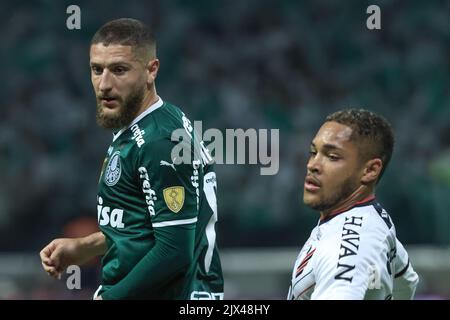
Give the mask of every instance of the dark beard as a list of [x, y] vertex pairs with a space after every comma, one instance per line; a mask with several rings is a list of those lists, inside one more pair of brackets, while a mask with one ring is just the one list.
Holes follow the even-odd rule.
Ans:
[[349, 178], [342, 184], [342, 188], [328, 198], [324, 199], [320, 203], [316, 203], [308, 204], [309, 207], [313, 209], [321, 212], [329, 209], [333, 207], [340, 202], [348, 198], [357, 188], [357, 186], [353, 186], [351, 182], [351, 178]]
[[134, 119], [137, 115], [138, 111], [141, 106], [143, 100], [144, 94], [144, 87], [141, 87], [131, 94], [124, 102], [119, 111], [117, 115], [111, 116], [106, 116], [102, 110], [101, 101], [97, 101], [97, 107], [96, 118], [97, 124], [104, 128], [109, 129], [118, 129], [126, 126], [130, 124]]

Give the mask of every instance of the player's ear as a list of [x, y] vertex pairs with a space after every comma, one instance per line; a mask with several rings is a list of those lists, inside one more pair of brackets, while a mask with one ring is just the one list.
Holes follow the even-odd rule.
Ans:
[[150, 86], [154, 83], [155, 79], [156, 79], [159, 68], [159, 59], [155, 58], [150, 60], [149, 61], [146, 66], [147, 76], [147, 85]]
[[381, 172], [382, 166], [382, 160], [378, 158], [373, 158], [375, 159], [368, 160], [365, 165], [363, 169], [362, 177], [361, 178], [361, 182], [364, 184], [369, 184], [376, 181], [378, 178]]

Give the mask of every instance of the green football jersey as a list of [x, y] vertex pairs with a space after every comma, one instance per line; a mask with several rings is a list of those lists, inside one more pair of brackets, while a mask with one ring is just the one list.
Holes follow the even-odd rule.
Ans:
[[[223, 299], [223, 279], [220, 260], [217, 249], [215, 224], [217, 220], [216, 179], [209, 153], [194, 131], [190, 122], [179, 108], [159, 99], [128, 126], [115, 134], [105, 159], [99, 181], [97, 201], [98, 224], [106, 237], [107, 251], [102, 260], [102, 283], [97, 293], [104, 299]], [[181, 141], [172, 141], [172, 132], [183, 132]], [[176, 146], [183, 148], [179, 155], [173, 151]]]

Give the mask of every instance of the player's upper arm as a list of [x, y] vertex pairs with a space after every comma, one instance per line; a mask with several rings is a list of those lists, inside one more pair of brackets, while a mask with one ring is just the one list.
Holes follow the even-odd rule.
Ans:
[[414, 298], [415, 293], [419, 280], [418, 274], [414, 270], [409, 260], [409, 257], [404, 247], [398, 239], [396, 239], [396, 250], [397, 248], [395, 263], [395, 273], [393, 295], [393, 299], [404, 300], [409, 300]]
[[144, 145], [139, 154], [137, 166], [139, 182], [142, 187], [143, 196], [145, 198], [152, 224], [154, 228], [177, 225], [195, 223], [197, 218], [197, 209], [198, 195], [200, 183], [198, 176], [198, 170], [196, 171], [192, 163], [182, 163], [177, 165], [172, 157], [172, 149], [178, 142], [171, 141], [169, 137], [156, 140]]

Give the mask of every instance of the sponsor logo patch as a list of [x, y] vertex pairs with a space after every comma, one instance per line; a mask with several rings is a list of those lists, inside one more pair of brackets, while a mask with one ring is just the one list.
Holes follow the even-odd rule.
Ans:
[[170, 187], [163, 190], [163, 192], [164, 200], [167, 206], [172, 212], [177, 213], [180, 211], [183, 206], [185, 197], [184, 188], [185, 187], [179, 186], [173, 186], [175, 187]]

